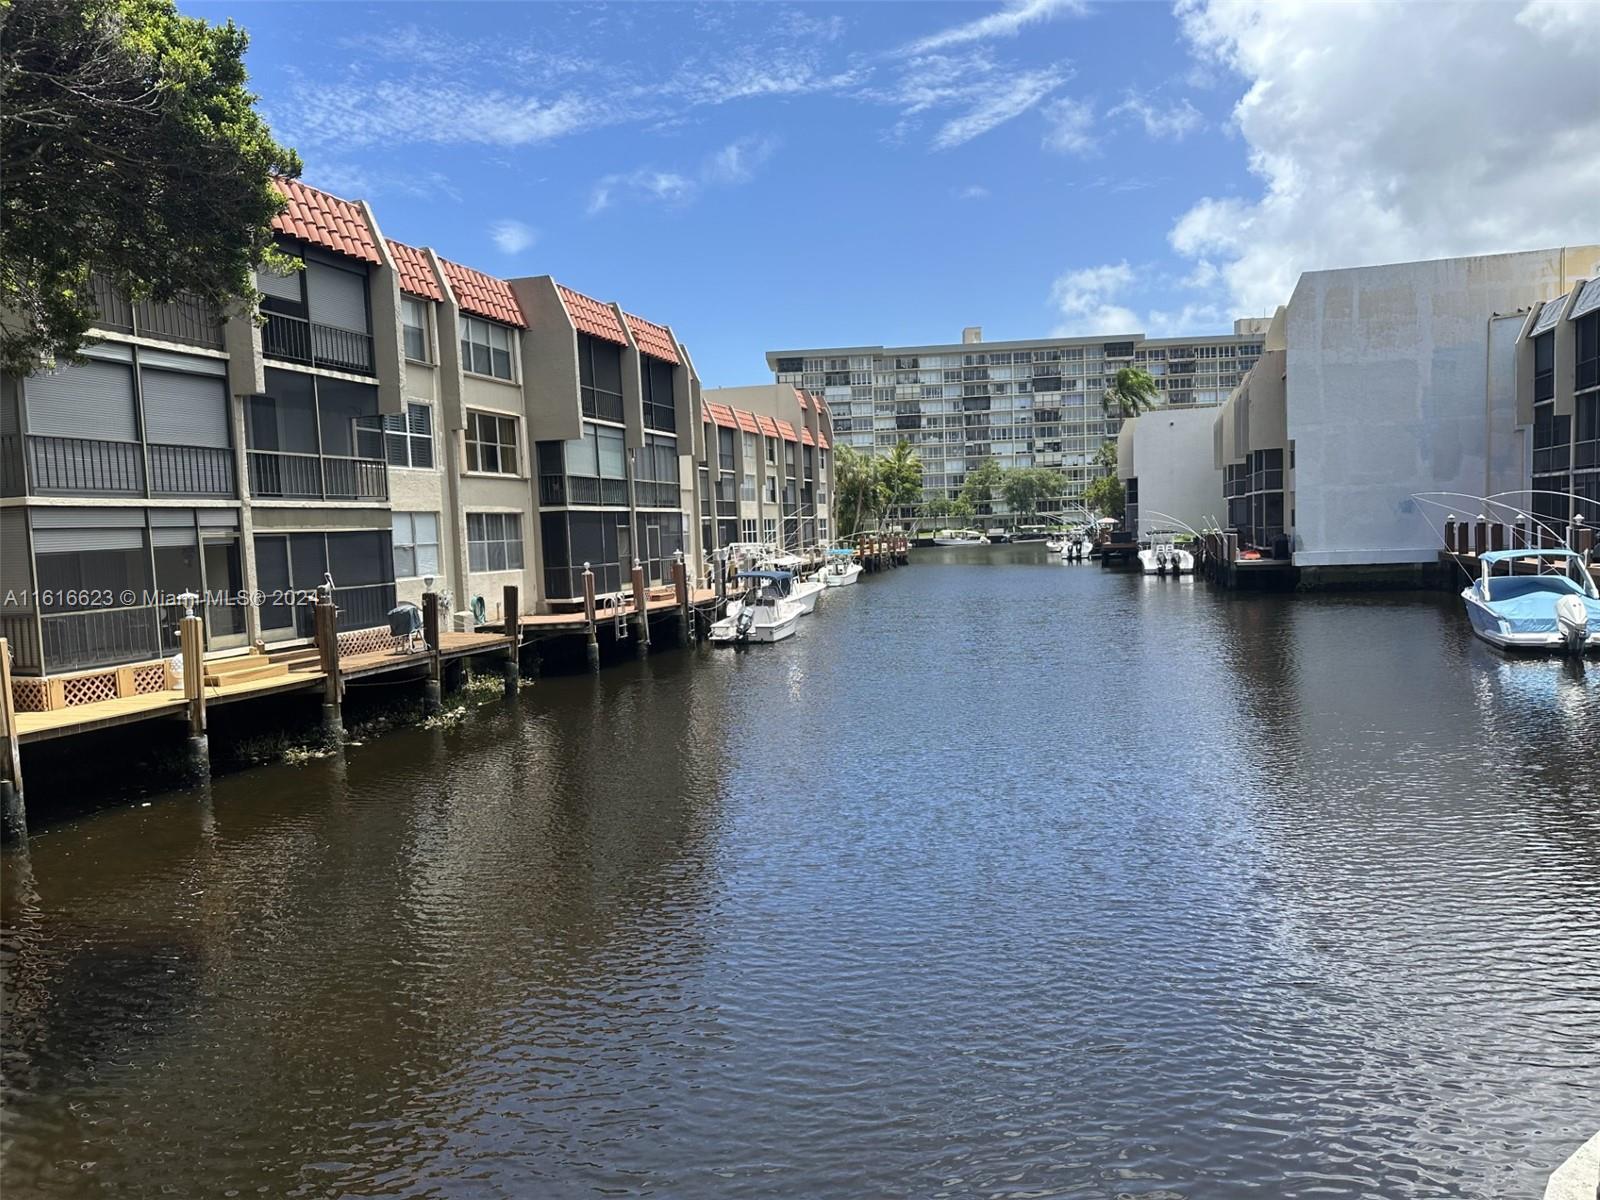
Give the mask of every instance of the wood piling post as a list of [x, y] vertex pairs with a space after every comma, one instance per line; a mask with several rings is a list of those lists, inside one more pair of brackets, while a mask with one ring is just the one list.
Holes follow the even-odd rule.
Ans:
[[1457, 547], [1456, 541], [1458, 521], [1453, 514], [1446, 518], [1444, 525], [1444, 546], [1449, 551], [1454, 552]]
[[691, 641], [691, 608], [686, 565], [681, 550], [676, 554], [672, 567], [672, 575], [679, 618], [679, 632], [680, 644], [687, 646]]
[[643, 564], [636, 558], [632, 565], [631, 580], [633, 596], [636, 652], [640, 658], [648, 654], [650, 642], [648, 618], [648, 607]]
[[8, 639], [0, 638], [0, 721], [1, 728], [0, 759], [0, 839], [8, 842], [26, 840], [27, 828], [19, 745], [17, 734], [11, 672], [11, 651]]
[[424, 686], [424, 713], [430, 716], [438, 714], [442, 708], [440, 605], [438, 593], [430, 591], [423, 594], [423, 628], [425, 644], [429, 657], [429, 674]]
[[1504, 524], [1497, 521], [1492, 526], [1490, 532], [1490, 548], [1495, 551], [1501, 551], [1507, 548], [1506, 528]]
[[504, 630], [508, 639], [503, 667], [506, 692], [512, 696], [516, 693], [520, 676], [520, 594], [517, 585], [506, 585], [503, 590], [502, 610]]
[[180, 622], [180, 649], [183, 665], [183, 682], [188, 728], [187, 758], [190, 771], [196, 777], [209, 775], [209, 755], [204, 680], [202, 619], [193, 613], [192, 603], [197, 597], [191, 592], [182, 597], [188, 610]]
[[585, 562], [582, 578], [586, 624], [586, 657], [588, 666], [591, 671], [598, 671], [600, 667], [600, 658], [597, 634], [597, 609], [595, 583], [590, 563]]
[[1487, 521], [1484, 515], [1480, 513], [1473, 527], [1473, 552], [1480, 556], [1487, 551]]
[[321, 722], [324, 740], [330, 744], [339, 742], [343, 736], [342, 715], [343, 681], [341, 671], [337, 621], [337, 609], [331, 591], [324, 590], [315, 607], [314, 631], [320, 667], [324, 674]]

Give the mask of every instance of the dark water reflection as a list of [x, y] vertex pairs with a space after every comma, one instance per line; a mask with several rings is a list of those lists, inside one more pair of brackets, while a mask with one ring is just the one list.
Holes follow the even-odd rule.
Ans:
[[1224, 597], [1196, 585], [1045, 563], [1040, 549], [922, 552], [918, 566], [833, 594], [790, 643], [746, 652], [669, 653], [590, 677], [546, 680], [458, 731], [396, 734], [329, 761], [217, 780], [207, 801], [183, 794], [50, 827], [4, 864], [5, 1195], [692, 1196], [1537, 1196], [1549, 1169], [1600, 1124], [1600, 671], [1496, 657], [1445, 601]]

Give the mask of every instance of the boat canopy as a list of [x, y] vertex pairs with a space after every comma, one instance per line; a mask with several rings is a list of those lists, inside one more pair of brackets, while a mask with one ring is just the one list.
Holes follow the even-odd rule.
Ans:
[[833, 548], [828, 551], [830, 556], [853, 556], [854, 552], [852, 549], [844, 548]]
[[792, 579], [792, 573], [785, 571], [742, 571], [737, 574], [737, 579], [754, 579], [780, 583]]
[[1582, 558], [1576, 551], [1561, 548], [1530, 549], [1487, 551], [1480, 556], [1480, 562], [1490, 565], [1501, 562], [1533, 557], [1570, 560]]

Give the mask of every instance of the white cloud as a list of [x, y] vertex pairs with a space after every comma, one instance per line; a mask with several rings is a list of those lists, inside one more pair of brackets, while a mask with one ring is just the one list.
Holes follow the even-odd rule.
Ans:
[[494, 223], [490, 229], [490, 237], [503, 254], [514, 255], [532, 246], [537, 238], [537, 232], [524, 223], [513, 219], [503, 219]]
[[1134, 271], [1126, 261], [1067, 272], [1055, 280], [1052, 290], [1052, 301], [1060, 311], [1060, 318], [1053, 332], [1054, 337], [1137, 332], [1142, 328], [1134, 311], [1118, 301], [1135, 283]]
[[1200, 63], [1227, 70], [1246, 83], [1233, 115], [1259, 186], [1254, 195], [1204, 198], [1180, 217], [1168, 235], [1179, 254], [1214, 263], [1233, 311], [1266, 312], [1285, 300], [1303, 270], [1542, 247], [1600, 238], [1600, 91], [1595, 86], [1595, 49], [1600, 46], [1600, 4], [1524, 3], [1286, 5], [1264, 0], [1181, 0], [1176, 12]]
[[1085, 11], [1083, 0], [1012, 0], [1004, 8], [983, 17], [916, 40], [903, 49], [905, 53], [920, 54], [950, 46], [980, 41], [998, 37], [1015, 37], [1026, 26], [1066, 13], [1077, 15]]
[[954, 198], [961, 200], [980, 200], [988, 198], [991, 194], [988, 188], [978, 184], [971, 184], [953, 191]]
[[1174, 104], [1161, 108], [1144, 96], [1130, 92], [1122, 103], [1109, 110], [1108, 116], [1128, 115], [1138, 119], [1142, 124], [1147, 135], [1153, 139], [1177, 141], [1203, 128], [1205, 124], [1203, 116], [1186, 97]]
[[1013, 74], [1000, 91], [991, 91], [978, 99], [967, 111], [949, 119], [942, 125], [931, 143], [933, 148], [940, 150], [953, 148], [980, 136], [1026, 112], [1049, 96], [1061, 82], [1059, 74], [1049, 69]]
[[627, 198], [671, 205], [689, 204], [708, 188], [743, 184], [752, 181], [759, 167], [771, 157], [778, 145], [777, 139], [765, 136], [748, 136], [734, 141], [707, 156], [693, 172], [643, 167], [630, 172], [605, 175], [592, 186], [587, 212], [594, 216]]
[[1092, 105], [1085, 101], [1063, 98], [1052, 102], [1042, 111], [1048, 126], [1042, 144], [1045, 149], [1060, 153], [1083, 154], [1093, 149], [1096, 144], [1093, 137], [1094, 113]]

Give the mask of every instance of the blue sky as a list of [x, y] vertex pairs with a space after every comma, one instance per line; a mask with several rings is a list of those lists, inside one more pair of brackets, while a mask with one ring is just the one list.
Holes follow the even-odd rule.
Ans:
[[[1182, 0], [1178, 6], [1006, 0], [996, 3], [456, 5], [183, 3], [185, 11], [214, 20], [231, 16], [251, 32], [251, 78], [276, 133], [303, 154], [307, 183], [372, 202], [385, 233], [501, 276], [543, 273], [676, 328], [709, 385], [760, 381], [765, 350], [785, 346], [956, 341], [964, 324], [981, 324], [990, 338], [1097, 332], [1213, 332], [1285, 299], [1297, 269], [1548, 243], [1499, 240], [1567, 237], [1594, 218], [1577, 193], [1530, 223], [1502, 147], [1474, 169], [1429, 160], [1442, 120], [1519, 121], [1517, 71], [1542, 89], [1584, 79], [1594, 6], [1507, 5], [1302, 7]], [[1597, 162], [1591, 85], [1571, 116], [1581, 163]], [[1302, 44], [1318, 57], [1291, 72], [1278, 61]], [[1409, 31], [1404, 8], [1427, 8], [1436, 18]], [[1469, 229], [1448, 210], [1456, 202], [1479, 210]], [[1384, 94], [1406, 76], [1411, 106]], [[1441, 174], [1460, 199], [1439, 200]], [[1489, 45], [1482, 63], [1462, 48]]]

